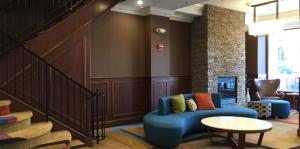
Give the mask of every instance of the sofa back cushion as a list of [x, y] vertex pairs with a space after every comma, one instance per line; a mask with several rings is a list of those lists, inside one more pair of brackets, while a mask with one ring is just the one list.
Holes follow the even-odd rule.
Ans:
[[[159, 115], [166, 115], [172, 113], [171, 101], [172, 97], [173, 96], [164, 96], [159, 99]], [[212, 93], [211, 96], [212, 96], [212, 100], [216, 108], [220, 108], [221, 106], [221, 101], [220, 94], [218, 93]], [[191, 98], [193, 98], [193, 94], [183, 94], [186, 101], [187, 100]]]

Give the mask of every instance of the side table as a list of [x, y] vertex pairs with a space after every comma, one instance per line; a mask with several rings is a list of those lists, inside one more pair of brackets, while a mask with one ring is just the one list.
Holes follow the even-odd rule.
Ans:
[[[300, 107], [299, 106], [299, 100], [296, 98], [299, 97], [299, 93], [295, 92], [290, 92], [292, 93], [286, 93], [287, 96], [293, 96], [292, 101], [292, 108], [290, 109], [296, 110], [296, 106]], [[296, 104], [297, 101], [298, 104]]]

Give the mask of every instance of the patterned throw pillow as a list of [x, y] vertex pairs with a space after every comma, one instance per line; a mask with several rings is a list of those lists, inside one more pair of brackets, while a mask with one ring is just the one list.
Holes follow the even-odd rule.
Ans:
[[187, 108], [188, 106], [189, 111], [193, 111], [197, 110], [197, 106], [193, 98], [192, 98], [186, 101]]

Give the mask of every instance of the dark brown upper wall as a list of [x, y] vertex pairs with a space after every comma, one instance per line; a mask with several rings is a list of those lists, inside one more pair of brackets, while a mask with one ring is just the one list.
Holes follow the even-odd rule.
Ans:
[[[160, 16], [151, 15], [150, 18], [150, 22], [151, 38], [150, 36], [151, 44], [151, 53], [151, 76], [169, 76], [170, 74], [170, 48], [169, 39], [170, 35], [169, 26], [170, 28], [169, 18]], [[164, 51], [162, 52], [157, 52], [155, 45], [159, 43], [164, 45]], [[157, 28], [163, 28], [167, 30], [168, 31], [164, 34], [160, 34], [155, 32], [156, 27]]]
[[191, 42], [191, 23], [180, 22], [176, 21], [170, 21], [170, 75], [175, 76], [190, 76], [190, 62]]
[[106, 14], [98, 17], [92, 24], [92, 63], [92, 78], [109, 78], [132, 77], [144, 77], [146, 68], [145, 55], [146, 43], [146, 18], [141, 16], [132, 15], [114, 12], [110, 12]]
[[[92, 78], [111, 78], [134, 77], [157, 76], [190, 76], [190, 23], [171, 21], [167, 17], [155, 16], [151, 15], [146, 17], [115, 12], [110, 12], [104, 15], [98, 16], [92, 24], [91, 34], [92, 38], [92, 65], [91, 70], [92, 74]], [[163, 43], [165, 48], [164, 52], [157, 52], [155, 45], [158, 43]], [[167, 34], [159, 34], [154, 31], [158, 27], [167, 29]]]

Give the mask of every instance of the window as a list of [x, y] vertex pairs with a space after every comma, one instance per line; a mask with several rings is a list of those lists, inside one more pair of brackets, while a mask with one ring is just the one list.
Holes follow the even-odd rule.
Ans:
[[287, 30], [280, 34], [270, 35], [269, 38], [269, 51], [268, 56], [269, 60], [268, 65], [268, 73], [269, 79], [273, 79], [278, 78], [281, 80], [280, 86], [280, 90], [291, 91], [298, 91], [299, 87], [299, 85], [297, 77], [300, 77], [300, 41], [299, 43], [300, 35], [300, 29], [295, 29], [291, 30]]

